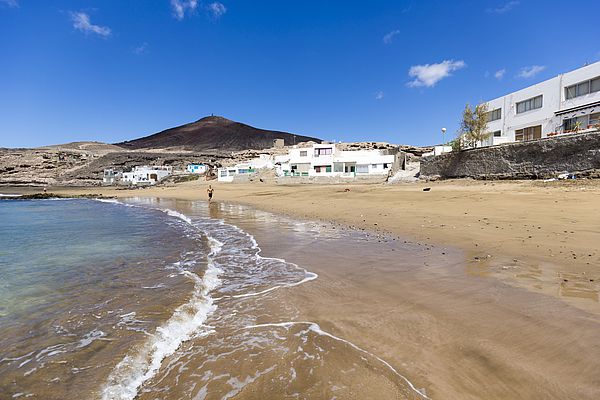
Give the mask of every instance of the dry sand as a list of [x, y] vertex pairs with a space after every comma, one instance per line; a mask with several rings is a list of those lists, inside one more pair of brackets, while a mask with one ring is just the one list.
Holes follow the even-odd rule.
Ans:
[[[303, 304], [305, 317], [383, 357], [400, 368], [420, 387], [425, 387], [433, 398], [479, 399], [596, 398], [600, 397], [600, 307], [598, 301], [598, 281], [600, 273], [600, 183], [593, 181], [557, 182], [493, 182], [448, 181], [389, 186], [371, 184], [279, 186], [265, 183], [237, 184], [214, 184], [216, 201], [244, 203], [256, 208], [301, 218], [330, 221], [340, 228], [374, 231], [373, 246], [390, 239], [418, 242], [428, 254], [422, 273], [417, 269], [400, 271], [389, 265], [378, 266], [377, 255], [370, 251], [360, 263], [341, 248], [327, 260], [315, 260], [311, 254], [280, 254], [276, 244], [262, 243], [260, 233], [256, 238], [270, 255], [297, 257], [290, 261], [306, 263], [320, 275], [319, 279], [292, 292], [282, 300]], [[122, 197], [147, 196], [193, 200], [206, 198], [207, 183], [198, 181], [172, 187], [131, 190], [97, 189], [89, 190], [67, 189], [64, 193], [98, 192]], [[433, 270], [425, 268], [431, 262], [443, 263], [448, 252], [453, 265]]]

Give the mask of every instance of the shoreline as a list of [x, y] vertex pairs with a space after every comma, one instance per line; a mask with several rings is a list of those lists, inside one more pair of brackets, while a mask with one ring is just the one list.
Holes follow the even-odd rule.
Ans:
[[[599, 290], [600, 274], [596, 266], [600, 264], [600, 216], [597, 205], [600, 201], [600, 182], [589, 180], [566, 182], [454, 180], [391, 185], [374, 184], [282, 185], [259, 183], [238, 184], [197, 181], [173, 185], [130, 190], [111, 187], [79, 188], [68, 187], [47, 189], [62, 195], [99, 195], [120, 198], [136, 196], [206, 201], [206, 187], [211, 183], [215, 189], [214, 200], [247, 205], [257, 209], [303, 220], [315, 220], [396, 237], [401, 240], [456, 247], [463, 250], [467, 256], [465, 273], [497, 279], [535, 292], [557, 297], [587, 311], [600, 314]], [[36, 189], [26, 188], [26, 192], [33, 193]]]

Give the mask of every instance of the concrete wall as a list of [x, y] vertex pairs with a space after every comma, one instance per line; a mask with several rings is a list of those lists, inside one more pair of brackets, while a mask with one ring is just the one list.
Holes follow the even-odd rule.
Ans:
[[423, 157], [421, 161], [421, 178], [458, 178], [469, 177], [477, 179], [531, 179], [556, 177], [560, 173], [569, 172], [584, 176], [600, 178], [600, 132], [576, 134], [566, 136], [473, 149], [436, 156]]
[[356, 177], [346, 178], [338, 176], [319, 176], [297, 177], [277, 177], [277, 184], [291, 185], [300, 184], [349, 184], [349, 185], [357, 183], [384, 183], [387, 179], [387, 175], [374, 175], [367, 174], [363, 175], [357, 175]]

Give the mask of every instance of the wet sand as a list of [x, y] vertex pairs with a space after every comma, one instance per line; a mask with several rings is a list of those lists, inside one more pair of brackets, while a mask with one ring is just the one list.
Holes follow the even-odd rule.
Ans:
[[[599, 316], [568, 305], [555, 297], [530, 292], [494, 279], [468, 273], [464, 252], [451, 248], [404, 241], [390, 236], [365, 235], [354, 240], [339, 241], [315, 240], [309, 251], [294, 245], [293, 237], [284, 226], [276, 232], [266, 232], [259, 224], [253, 225], [239, 221], [239, 225], [254, 235], [266, 254], [274, 254], [300, 264], [319, 274], [319, 279], [285, 293], [278, 293], [272, 302], [286, 301], [300, 306], [299, 320], [315, 321], [328, 331], [350, 340], [386, 360], [408, 376], [417, 388], [425, 388], [430, 398], [491, 399], [590, 399], [600, 397], [600, 378], [596, 371], [600, 367]], [[345, 228], [333, 225], [338, 230]]]
[[[239, 202], [299, 218], [322, 220], [333, 228], [364, 235], [364, 245], [316, 240], [307, 248], [294, 246], [293, 235], [283, 228], [275, 233], [261, 230], [261, 224], [238, 221], [241, 227], [253, 234], [267, 255], [286, 258], [319, 274], [319, 279], [291, 290], [278, 291], [264, 298], [265, 307], [287, 304], [298, 305], [297, 321], [313, 321], [332, 334], [347, 339], [399, 368], [419, 388], [425, 388], [431, 398], [490, 399], [521, 398], [591, 399], [600, 397], [600, 359], [598, 287], [600, 256], [600, 185], [595, 182], [497, 182], [493, 183], [460, 181], [395, 186], [367, 185], [316, 185], [278, 186], [266, 184], [214, 185], [216, 201]], [[206, 182], [193, 182], [175, 187], [134, 190], [95, 189], [106, 195], [204, 199]], [[410, 269], [399, 255], [404, 244], [421, 248], [419, 256], [411, 255]], [[368, 388], [379, 377], [367, 374]], [[239, 398], [257, 398], [261, 396], [244, 393]], [[271, 317], [259, 323], [273, 323]]]

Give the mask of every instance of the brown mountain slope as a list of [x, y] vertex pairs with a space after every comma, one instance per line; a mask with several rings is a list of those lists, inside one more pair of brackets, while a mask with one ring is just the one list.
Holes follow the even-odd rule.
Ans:
[[149, 136], [116, 144], [127, 149], [170, 148], [197, 151], [217, 150], [226, 152], [250, 149], [261, 149], [273, 147], [273, 139], [283, 138], [285, 145], [292, 145], [299, 142], [312, 141], [320, 143], [320, 139], [277, 131], [264, 130], [216, 116], [210, 116], [188, 124], [173, 128]]

